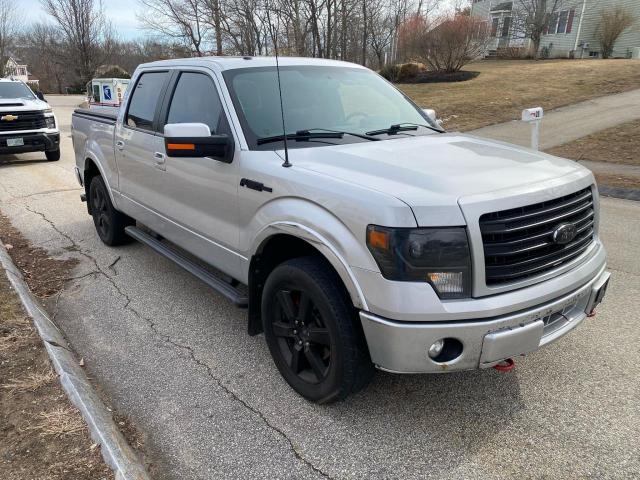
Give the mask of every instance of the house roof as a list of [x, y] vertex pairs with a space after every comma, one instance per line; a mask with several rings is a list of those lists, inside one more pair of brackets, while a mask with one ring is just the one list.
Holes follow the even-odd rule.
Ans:
[[501, 3], [496, 5], [491, 8], [491, 12], [500, 11], [510, 11], [512, 10], [513, 2], [503, 2]]

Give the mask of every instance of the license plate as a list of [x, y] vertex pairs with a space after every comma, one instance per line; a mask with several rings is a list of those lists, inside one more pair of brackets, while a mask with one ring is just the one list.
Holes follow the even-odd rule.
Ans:
[[10, 138], [8, 139], [7, 140], [7, 146], [10, 147], [24, 146], [24, 139], [22, 138]]

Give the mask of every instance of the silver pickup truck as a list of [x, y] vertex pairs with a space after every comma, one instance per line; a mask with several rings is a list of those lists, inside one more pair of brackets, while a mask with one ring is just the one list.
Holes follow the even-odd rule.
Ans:
[[605, 267], [605, 250], [598, 236], [599, 209], [598, 192], [591, 172], [574, 162], [527, 149], [457, 133], [445, 133], [430, 110], [423, 110], [374, 72], [358, 65], [328, 60], [281, 58], [278, 73], [274, 58], [228, 57], [162, 61], [139, 66], [117, 116], [76, 109], [72, 122], [77, 175], [100, 239], [111, 247], [135, 238], [177, 263], [241, 307], [248, 307], [248, 331], [253, 335], [263, 332], [277, 369], [296, 392], [315, 402], [334, 402], [367, 385], [376, 368], [396, 373], [437, 373], [491, 367], [555, 341], [581, 323], [603, 298], [609, 277]]

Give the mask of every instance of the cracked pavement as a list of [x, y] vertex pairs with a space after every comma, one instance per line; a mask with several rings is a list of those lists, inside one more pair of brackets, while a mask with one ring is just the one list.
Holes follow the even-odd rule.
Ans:
[[262, 338], [246, 335], [246, 311], [239, 310], [178, 267], [138, 243], [110, 249], [99, 242], [73, 174], [74, 159], [70, 137], [70, 116], [76, 97], [50, 97], [63, 129], [61, 162], [39, 161], [44, 155], [34, 154], [0, 158], [0, 208], [31, 242], [60, 257], [76, 257], [80, 262], [60, 294], [50, 299], [47, 306], [102, 394], [140, 433], [152, 476], [158, 479], [257, 478], [578, 478], [631, 478], [640, 476], [640, 375], [638, 371], [640, 267], [640, 203], [603, 198], [602, 235], [608, 248], [613, 275], [608, 295], [597, 316], [560, 341], [517, 362], [516, 371], [504, 375], [492, 370], [445, 375], [401, 376], [379, 372], [369, 388], [343, 403], [327, 406], [312, 405], [293, 393], [279, 375]]

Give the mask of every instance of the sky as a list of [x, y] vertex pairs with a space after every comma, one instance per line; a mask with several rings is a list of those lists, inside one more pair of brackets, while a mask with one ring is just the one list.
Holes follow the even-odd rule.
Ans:
[[[145, 36], [146, 32], [139, 28], [138, 22], [136, 18], [136, 13], [140, 8], [135, 0], [104, 0], [105, 12], [119, 36], [123, 39], [132, 39]], [[24, 23], [30, 23], [43, 20], [49, 20], [50, 18], [43, 10], [41, 6], [40, 0], [16, 0], [21, 9], [24, 13]]]
[[[143, 37], [148, 33], [141, 29], [135, 15], [141, 8], [136, 0], [103, 0], [106, 15], [111, 22], [119, 37], [125, 40], [135, 39]], [[26, 24], [34, 22], [50, 20], [50, 17], [43, 11], [40, 0], [13, 0], [18, 3], [24, 15], [23, 20]], [[456, 0], [445, 0], [445, 3], [452, 4]]]

